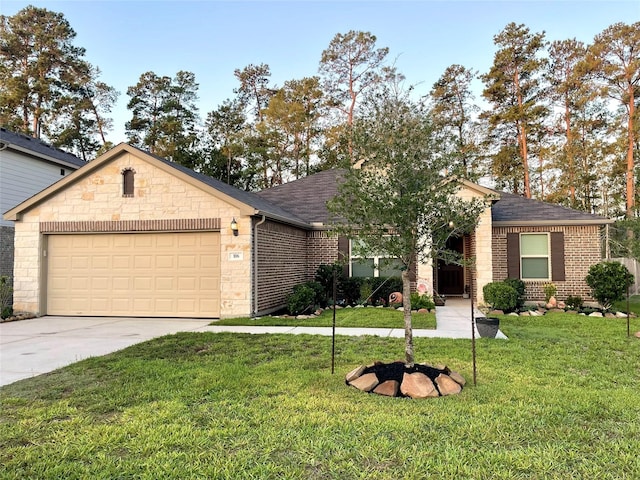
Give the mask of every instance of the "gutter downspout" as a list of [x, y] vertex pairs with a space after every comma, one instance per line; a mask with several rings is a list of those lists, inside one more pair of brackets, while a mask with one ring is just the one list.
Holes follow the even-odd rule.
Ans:
[[259, 226], [265, 223], [266, 219], [265, 215], [262, 215], [262, 219], [254, 225], [253, 238], [254, 245], [253, 252], [253, 282], [254, 286], [253, 290], [254, 296], [253, 307], [253, 317], [256, 317], [258, 312], [258, 240], [257, 235]]

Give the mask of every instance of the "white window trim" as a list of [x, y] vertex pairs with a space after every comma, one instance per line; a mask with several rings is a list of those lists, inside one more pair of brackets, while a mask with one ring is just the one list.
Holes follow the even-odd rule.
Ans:
[[[519, 257], [520, 267], [520, 276], [521, 280], [526, 281], [551, 281], [552, 270], [551, 269], [551, 236], [549, 232], [522, 232], [519, 236], [519, 249], [520, 253]], [[526, 235], [546, 235], [547, 239], [547, 255], [522, 255], [522, 237]], [[547, 258], [547, 268], [548, 274], [547, 278], [541, 278], [537, 277], [535, 278], [525, 277], [524, 275], [523, 266], [522, 262], [523, 258]]]
[[349, 259], [350, 257], [349, 266], [349, 277], [353, 277], [353, 264], [354, 260], [363, 259], [372, 259], [374, 264], [374, 273], [373, 277], [377, 279], [380, 275], [380, 270], [379, 266], [380, 260], [387, 259], [395, 260], [395, 257], [383, 255], [373, 255], [364, 257], [355, 255], [353, 253], [353, 247], [352, 247], [354, 239], [349, 239]]

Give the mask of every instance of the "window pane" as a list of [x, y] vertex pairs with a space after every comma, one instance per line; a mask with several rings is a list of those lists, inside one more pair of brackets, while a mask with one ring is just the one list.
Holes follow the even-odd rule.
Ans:
[[521, 277], [524, 279], [549, 279], [549, 271], [548, 258], [522, 258], [522, 272]]
[[374, 259], [352, 259], [352, 277], [374, 277]]
[[521, 234], [520, 238], [521, 252], [520, 252], [522, 256], [537, 255], [548, 255], [548, 234]]
[[403, 265], [399, 260], [390, 258], [379, 258], [379, 277], [399, 277], [402, 273], [401, 269]]

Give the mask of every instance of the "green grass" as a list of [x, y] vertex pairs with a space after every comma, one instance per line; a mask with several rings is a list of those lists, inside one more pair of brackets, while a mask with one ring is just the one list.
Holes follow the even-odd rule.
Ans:
[[[632, 295], [629, 299], [629, 311], [634, 313], [640, 316], [640, 295]], [[625, 299], [614, 303], [611, 310], [618, 311], [627, 312], [627, 302], [626, 297]]]
[[[388, 308], [350, 308], [336, 310], [336, 327], [399, 328], [404, 328], [403, 312]], [[291, 326], [328, 327], [332, 326], [333, 310], [326, 310], [319, 317], [303, 319], [276, 317], [244, 318], [226, 319], [217, 321], [211, 325], [248, 325], [271, 326]], [[412, 326], [416, 329], [436, 329], [436, 314], [412, 313]]]
[[[344, 384], [344, 375], [359, 364], [403, 358], [403, 339], [372, 337], [336, 337], [336, 374], [331, 376], [331, 338], [318, 336], [182, 333], [143, 343], [104, 357], [89, 359], [45, 375], [0, 388], [0, 479], [167, 478], [266, 479], [640, 479], [640, 340], [626, 336], [626, 320], [551, 314], [541, 317], [501, 317], [501, 328], [511, 340], [480, 339], [477, 343], [478, 386], [473, 387], [470, 340], [416, 338], [416, 360], [447, 364], [470, 381], [460, 395], [428, 400], [397, 399], [365, 394]], [[632, 333], [640, 329], [640, 319], [632, 319]]]

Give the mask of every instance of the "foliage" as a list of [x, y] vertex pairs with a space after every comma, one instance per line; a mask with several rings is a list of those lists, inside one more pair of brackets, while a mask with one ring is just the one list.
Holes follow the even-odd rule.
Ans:
[[435, 308], [435, 304], [431, 296], [426, 294], [420, 294], [417, 292], [412, 293], [410, 298], [411, 304], [411, 309], [414, 310], [425, 309], [432, 310]]
[[[494, 160], [498, 161], [493, 168], [494, 175], [499, 174], [502, 180], [513, 182], [514, 194], [519, 191], [521, 178], [523, 183], [521, 188], [526, 198], [531, 198], [530, 165], [530, 153], [535, 131], [542, 128], [542, 121], [547, 113], [542, 97], [541, 76], [545, 61], [542, 57], [542, 50], [545, 46], [544, 33], [533, 33], [523, 24], [517, 25], [512, 22], [494, 37], [494, 42], [499, 48], [495, 54], [493, 64], [489, 72], [481, 76], [485, 86], [483, 97], [492, 104], [492, 109], [483, 113], [489, 124], [489, 140], [494, 150]], [[501, 169], [494, 168], [500, 163], [504, 164]]]
[[443, 178], [442, 174], [451, 163], [443, 137], [434, 128], [424, 104], [413, 102], [406, 93], [389, 87], [366, 99], [363, 112], [354, 123], [352, 133], [352, 151], [355, 157], [365, 162], [361, 169], [349, 169], [338, 189], [338, 195], [327, 204], [334, 218], [334, 231], [339, 235], [358, 239], [354, 248], [356, 255], [366, 256], [372, 252], [383, 252], [388, 256], [396, 259], [405, 267], [402, 275], [405, 318], [407, 322], [406, 349], [407, 364], [412, 364], [409, 273], [417, 261], [423, 261], [432, 256], [437, 258], [447, 253], [446, 242], [449, 237], [472, 231], [476, 224], [479, 214], [485, 207], [482, 201], [466, 201], [454, 195], [459, 187], [457, 182]]
[[5, 319], [13, 314], [13, 310], [11, 302], [13, 291], [12, 285], [9, 276], [0, 276], [0, 318]]
[[570, 295], [566, 298], [565, 302], [566, 308], [572, 310], [579, 311], [583, 306], [584, 301], [583, 301], [582, 297]]
[[320, 284], [322, 288], [321, 306], [325, 306], [333, 300], [334, 277], [336, 280], [336, 291], [338, 286], [343, 279], [343, 267], [338, 263], [334, 263], [329, 265], [325, 264], [320, 264], [315, 273], [314, 280]]
[[357, 304], [360, 298], [360, 288], [365, 278], [357, 277], [346, 277], [341, 280], [339, 285], [340, 291], [345, 303], [348, 305], [353, 305]]
[[[628, 479], [640, 477], [638, 423], [628, 420], [640, 402], [638, 340], [626, 338], [626, 319], [599, 319], [561, 313], [535, 317], [500, 316], [500, 326], [510, 340], [479, 339], [477, 353], [478, 385], [472, 385], [473, 368], [468, 341], [416, 337], [416, 348], [430, 353], [419, 361], [446, 364], [468, 380], [462, 395], [443, 399], [403, 400], [368, 395], [345, 385], [344, 375], [359, 365], [401, 358], [403, 350], [397, 339], [368, 336], [337, 338], [334, 376], [331, 372], [332, 338], [319, 336], [182, 333], [166, 336], [0, 388], [0, 460], [3, 478], [214, 478], [361, 479], [424, 478], [427, 471], [441, 478], [491, 479], [536, 478]], [[640, 329], [640, 319], [631, 319], [634, 332]], [[470, 445], [482, 445], [481, 451], [470, 451]], [[358, 309], [373, 314], [383, 309]]]
[[63, 14], [29, 5], [12, 16], [0, 15], [0, 125], [14, 131], [40, 138], [46, 138], [56, 146], [63, 146], [72, 150], [84, 160], [90, 160], [106, 142], [105, 133], [111, 126], [111, 120], [106, 117], [115, 103], [118, 94], [115, 90], [99, 80], [100, 70], [91, 66], [84, 58], [85, 52], [84, 48], [73, 46], [75, 32]]
[[492, 282], [485, 285], [483, 289], [484, 300], [495, 309], [502, 310], [506, 312], [514, 310], [517, 304], [518, 292], [510, 285], [501, 281], [499, 282]]
[[625, 266], [617, 262], [604, 261], [591, 266], [585, 280], [588, 286], [591, 287], [593, 297], [606, 309], [610, 308], [611, 304], [622, 299], [627, 293], [629, 287], [633, 284], [634, 278]]
[[516, 308], [521, 308], [524, 306], [526, 291], [526, 285], [521, 279], [515, 278], [508, 278], [502, 281], [508, 285], [515, 289], [517, 293], [517, 297]]
[[[308, 283], [301, 284], [294, 286], [293, 291], [287, 298], [287, 305], [290, 314], [295, 315], [303, 314], [313, 308], [316, 300], [317, 292], [315, 288]], [[316, 281], [312, 283], [319, 285]]]
[[127, 95], [131, 98], [127, 106], [132, 112], [133, 116], [126, 126], [129, 142], [139, 147], [147, 149], [152, 153], [193, 169], [200, 165], [192, 148], [198, 138], [196, 127], [199, 120], [198, 109], [196, 104], [198, 85], [192, 72], [180, 71], [173, 77], [157, 75], [150, 71], [141, 75], [137, 84], [128, 88]]
[[543, 286], [543, 290], [545, 297], [545, 301], [548, 302], [550, 301], [551, 297], [555, 297], [557, 293], [557, 288], [555, 284], [551, 283], [545, 283]]
[[478, 73], [461, 65], [455, 64], [448, 67], [440, 78], [434, 84], [430, 92], [433, 106], [432, 112], [435, 124], [444, 128], [451, 134], [456, 163], [451, 170], [465, 178], [474, 181], [480, 176], [479, 153], [479, 145], [475, 135], [477, 126], [473, 118], [480, 108], [472, 102], [475, 98], [471, 89], [471, 83]]

